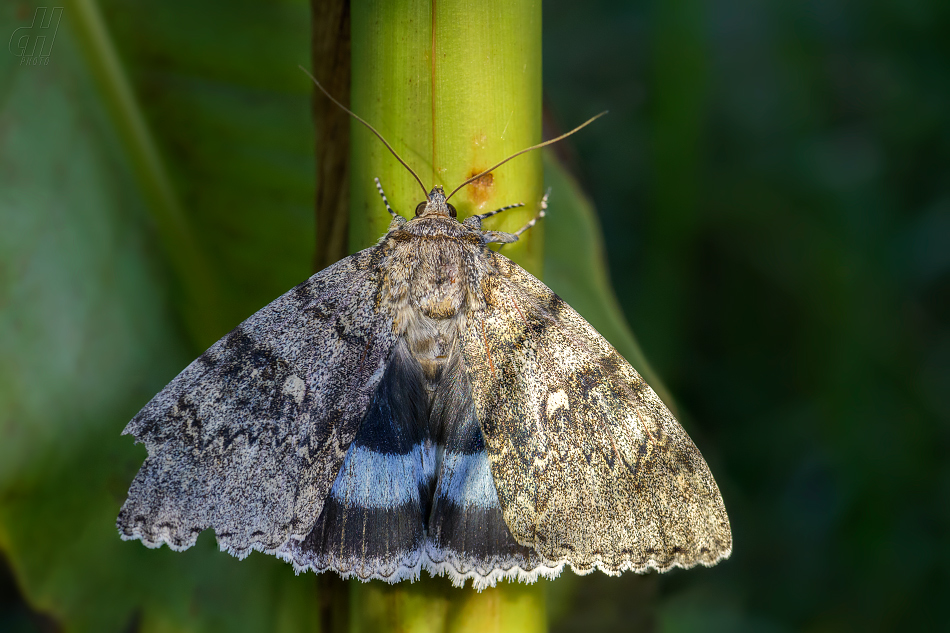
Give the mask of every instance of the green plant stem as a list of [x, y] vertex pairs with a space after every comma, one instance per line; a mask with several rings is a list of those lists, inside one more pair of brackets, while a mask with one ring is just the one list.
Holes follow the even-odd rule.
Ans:
[[[373, 124], [417, 173], [427, 188], [439, 183], [448, 190], [513, 153], [541, 141], [541, 24], [540, 1], [455, 1], [436, 3], [414, 0], [392, 2], [367, 2], [352, 6], [352, 109]], [[352, 251], [373, 244], [389, 225], [389, 217], [373, 185], [373, 177], [379, 177], [395, 210], [409, 216], [424, 195], [417, 182], [363, 126], [352, 122], [350, 246]], [[462, 217], [522, 201], [527, 206], [501, 214], [487, 223], [493, 229], [515, 231], [535, 215], [542, 192], [543, 173], [540, 151], [521, 156], [461, 191], [452, 200]], [[542, 230], [532, 230], [518, 243], [505, 248], [505, 254], [535, 274], [541, 275]]]
[[354, 633], [383, 633], [393, 631], [404, 633], [539, 633], [547, 630], [544, 584], [527, 585], [514, 583], [505, 583], [479, 593], [470, 587], [454, 589], [446, 579], [425, 577], [413, 584], [404, 582], [396, 585], [388, 585], [378, 582], [354, 585], [351, 597], [350, 631]]
[[[495, 0], [435, 2], [415, 0], [379, 0], [352, 5], [352, 110], [374, 125], [422, 180], [427, 189], [439, 183], [448, 191], [509, 155], [541, 141], [541, 5], [535, 0]], [[504, 582], [479, 594], [470, 588], [456, 589], [446, 579], [423, 576], [422, 581], [391, 586], [376, 582], [352, 585], [350, 625], [352, 631], [510, 631], [529, 632], [547, 629], [543, 582], [530, 586]], [[355, 121], [351, 125], [350, 202], [350, 248], [353, 252], [376, 242], [391, 222], [372, 178], [379, 177], [394, 209], [409, 218], [426, 192], [371, 133]], [[462, 190], [452, 200], [461, 218], [521, 201], [527, 206], [492, 217], [486, 228], [515, 231], [536, 215], [543, 185], [542, 157], [539, 151], [518, 158]], [[542, 232], [540, 224], [504, 250], [506, 255], [540, 277], [542, 269]]]

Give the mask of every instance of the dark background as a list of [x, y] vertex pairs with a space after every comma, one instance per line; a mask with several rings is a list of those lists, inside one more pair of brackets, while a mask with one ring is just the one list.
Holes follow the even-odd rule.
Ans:
[[602, 220], [613, 283], [644, 351], [674, 393], [689, 431], [709, 459], [730, 513], [735, 543], [733, 558], [712, 570], [672, 574], [659, 580], [660, 622], [675, 630], [931, 630], [945, 627], [950, 557], [950, 122], [950, 3], [936, 1], [890, 2], [725, 0], [647, 3], [551, 0], [545, 3], [545, 89], [549, 110], [564, 127], [604, 108], [611, 114], [572, 140], [576, 169]]
[[[552, 591], [553, 630], [624, 630], [646, 623], [664, 631], [934, 630], [945, 626], [950, 556], [950, 56], [950, 5], [942, 0], [844, 1], [693, 0], [633, 2], [551, 0], [544, 5], [544, 73], [547, 116], [554, 129], [567, 129], [604, 108], [612, 114], [573, 138], [561, 152], [598, 209], [615, 290], [643, 349], [676, 398], [680, 416], [716, 475], [732, 521], [735, 554], [715, 568], [673, 572], [660, 578], [590, 576]], [[167, 152], [181, 159], [173, 169], [187, 203], [219, 210], [197, 219], [210, 236], [223, 214], [246, 214], [259, 200], [238, 191], [225, 200], [205, 200], [199, 184], [225, 178], [188, 145], [204, 127], [254, 143], [264, 124], [292, 111], [300, 138], [281, 137], [260, 154], [236, 158], [220, 147], [203, 147], [239, 176], [261, 164], [279, 175], [258, 188], [261, 199], [289, 210], [280, 225], [261, 231], [228, 227], [219, 239], [260, 245], [224, 257], [231, 270], [252, 270], [263, 261], [282, 272], [266, 284], [238, 274], [251, 290], [241, 295], [238, 312], [258, 307], [300, 278], [286, 261], [311, 262], [310, 163], [283, 159], [310, 152], [309, 87], [291, 75], [308, 57], [307, 3], [277, 3], [270, 11], [249, 2], [234, 3], [227, 15], [196, 9], [181, 18], [153, 3], [108, 1], [102, 11]], [[16, 499], [57, 497], [65, 480], [90, 488], [102, 484], [79, 457], [62, 458], [54, 446], [4, 488], [4, 546], [78, 536], [68, 530], [34, 532]], [[163, 359], [111, 402], [108, 416], [83, 401], [76, 406], [78, 420], [96, 418], [115, 450], [95, 455], [97, 463], [122, 455], [133, 473], [141, 456], [128, 457], [128, 438], [114, 438], [117, 428], [190, 357], [184, 344], [167, 344], [162, 334], [149, 339], [128, 363], [143, 365], [159, 349]], [[0, 573], [0, 631], [54, 630], [44, 611], [58, 594], [40, 570], [57, 562], [24, 555]], [[7, 67], [0, 76], [0, 142], [13, 138], [19, 75]], [[132, 209], [117, 241], [155, 261], [161, 255], [127, 242], [149, 224], [134, 197], [117, 184], [111, 194]], [[205, 17], [223, 32], [253, 23], [262, 10], [269, 13], [238, 46], [193, 47], [215, 35], [200, 26]], [[66, 59], [70, 34], [62, 32], [56, 50], [73, 98], [86, 99], [92, 90]], [[191, 77], [175, 63], [199, 75], [214, 71], [242, 88], [189, 93]], [[102, 516], [108, 518], [128, 481], [109, 481]], [[206, 542], [209, 564], [252, 570], [255, 557], [235, 567]], [[245, 104], [231, 120], [214, 116], [214, 101]], [[146, 261], [141, 275], [161, 286], [168, 272]], [[167, 311], [161, 293], [136, 309], [149, 315]], [[7, 268], [5, 305], [18, 306], [13, 270]], [[650, 612], [631, 613], [631, 598], [655, 596]], [[136, 316], [126, 338], [132, 341], [151, 316]], [[6, 403], [5, 415], [26, 416], [27, 405]], [[241, 74], [256, 65], [266, 79], [254, 83]], [[25, 4], [4, 25], [32, 14], [33, 5]], [[27, 608], [20, 591], [23, 585], [39, 604]], [[170, 45], [147, 28], [175, 34]], [[83, 123], [94, 128], [106, 119], [90, 114]], [[106, 164], [118, 141], [104, 141]], [[30, 373], [8, 365], [3, 377]], [[44, 309], [71, 310], [68, 301]], [[20, 332], [5, 321], [7, 337]], [[66, 554], [64, 567], [82, 555]], [[85, 573], [63, 583], [83, 583]]]

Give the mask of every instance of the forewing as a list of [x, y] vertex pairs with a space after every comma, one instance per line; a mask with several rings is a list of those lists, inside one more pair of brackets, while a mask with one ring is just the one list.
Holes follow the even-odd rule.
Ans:
[[375, 249], [367, 249], [323, 270], [256, 313], [194, 361], [139, 412], [124, 431], [144, 443], [150, 454], [132, 484], [116, 525], [124, 539], [138, 538], [151, 548], [166, 543], [175, 550], [190, 547], [204, 528], [214, 528], [221, 548], [241, 557], [253, 549], [274, 550], [291, 538], [304, 538], [313, 527], [380, 380], [395, 340], [392, 317], [377, 302], [380, 282]]
[[581, 574], [597, 567], [609, 573], [715, 563], [731, 553], [730, 526], [717, 485], [697, 448], [662, 402], [634, 369], [580, 316], [533, 276], [500, 255], [490, 255], [497, 273], [483, 278], [486, 309], [472, 312], [463, 335], [463, 349], [474, 399], [505, 521], [518, 542], [532, 546], [549, 562], [568, 562]]

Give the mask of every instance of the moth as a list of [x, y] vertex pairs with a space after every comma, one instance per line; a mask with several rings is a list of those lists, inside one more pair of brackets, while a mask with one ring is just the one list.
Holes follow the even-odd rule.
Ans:
[[335, 571], [344, 577], [391, 582], [418, 578], [423, 568], [460, 586], [469, 580], [480, 590], [506, 578], [529, 582], [558, 575], [567, 564], [579, 575], [598, 569], [609, 574], [714, 564], [731, 554], [731, 530], [720, 492], [700, 452], [653, 390], [600, 334], [544, 284], [488, 245], [515, 242], [538, 218], [514, 234], [481, 229], [483, 220], [510, 207], [460, 220], [440, 185], [428, 191], [413, 171], [426, 197], [408, 220], [393, 211], [376, 181], [392, 222], [378, 243], [315, 274], [246, 320], [189, 365], [133, 418], [124, 431], [146, 445], [148, 457], [132, 483], [116, 524], [122, 538], [181, 551], [193, 546], [202, 530], [214, 529], [220, 548], [242, 559], [257, 549], [291, 562], [296, 570]]

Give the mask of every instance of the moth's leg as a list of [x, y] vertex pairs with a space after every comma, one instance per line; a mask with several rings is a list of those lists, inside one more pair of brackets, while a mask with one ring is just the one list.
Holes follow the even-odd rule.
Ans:
[[400, 217], [391, 207], [381, 185], [380, 181], [377, 176], [374, 180], [379, 193], [381, 196], [385, 206], [387, 210], [391, 215], [394, 219]]
[[540, 209], [537, 215], [519, 230], [514, 233], [514, 235], [519, 236], [532, 227], [537, 223], [537, 221], [545, 217], [547, 206], [547, 201], [551, 190], [549, 189], [542, 198], [539, 205]]
[[482, 234], [482, 242], [486, 244], [491, 243], [498, 243], [505, 244], [514, 242], [518, 240], [518, 236], [515, 234], [497, 231], [484, 231]]
[[477, 215], [470, 216], [465, 219], [463, 223], [466, 226], [476, 229], [481, 229], [481, 224], [482, 220], [502, 212], [510, 209], [524, 206], [524, 203], [518, 203], [509, 205], [493, 211]]
[[524, 203], [517, 203], [502, 207], [493, 211], [469, 217], [476, 218], [480, 221], [497, 214], [507, 210], [524, 206]]
[[[537, 221], [546, 216], [547, 202], [550, 191], [549, 189], [541, 200], [539, 205], [540, 209], [538, 214], [524, 226], [514, 233], [509, 233], [497, 231], [486, 231], [482, 233], [482, 239], [484, 243], [500, 243], [503, 245], [517, 241], [522, 233], [534, 226]], [[514, 206], [524, 206], [519, 204]], [[478, 216], [470, 216], [473, 218]]]

